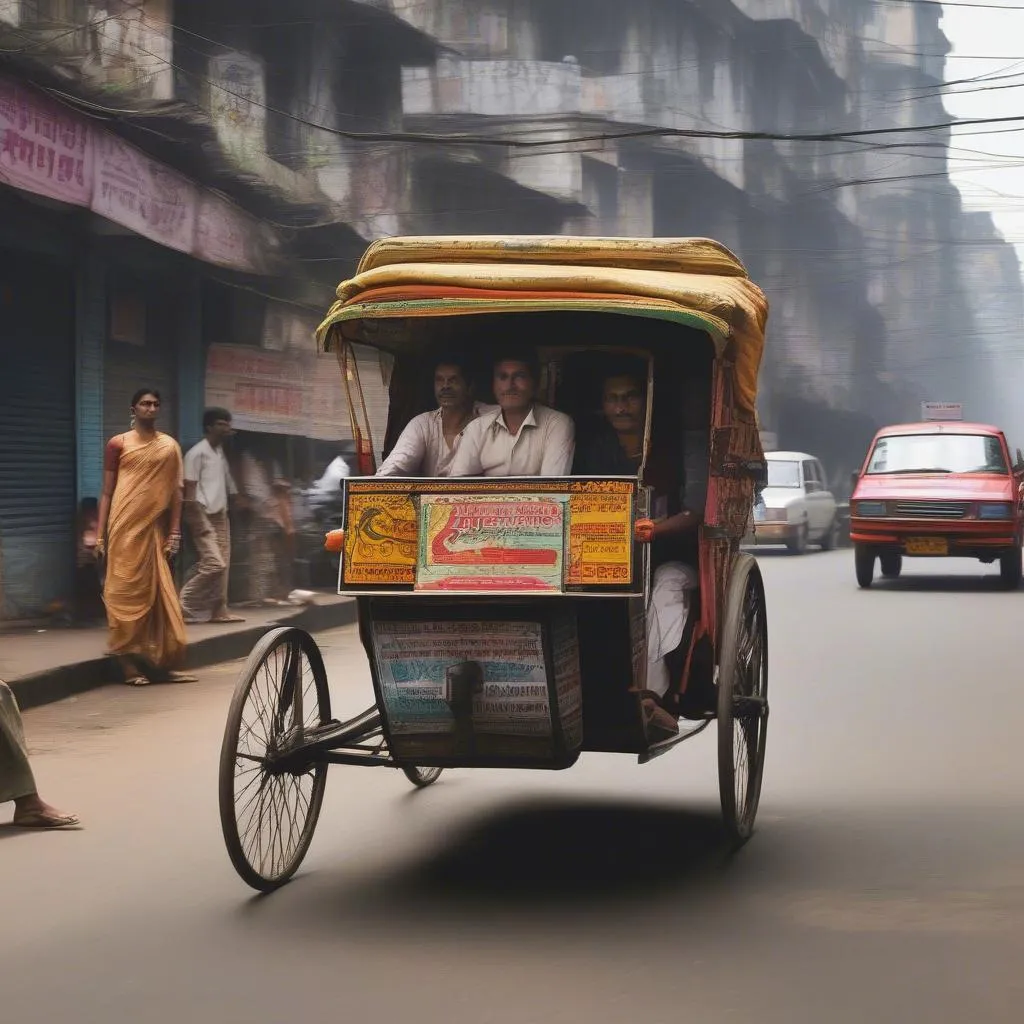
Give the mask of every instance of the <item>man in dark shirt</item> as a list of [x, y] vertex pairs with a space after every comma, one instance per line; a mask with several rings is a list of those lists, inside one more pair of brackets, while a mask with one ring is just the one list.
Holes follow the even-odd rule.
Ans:
[[[707, 433], [685, 432], [679, 453], [655, 445], [644, 469], [644, 484], [652, 488], [652, 518], [637, 524], [640, 539], [652, 545], [653, 582], [647, 612], [648, 653], [647, 686], [642, 703], [648, 723], [656, 733], [677, 734], [679, 722], [661, 703], [671, 685], [666, 659], [680, 646], [690, 610], [692, 592], [700, 585], [695, 566], [697, 531], [703, 517], [707, 491]], [[603, 424], [579, 450], [574, 468], [574, 475], [638, 475], [642, 461], [647, 405], [645, 382], [636, 372], [624, 369], [614, 371], [604, 378], [602, 398]]]

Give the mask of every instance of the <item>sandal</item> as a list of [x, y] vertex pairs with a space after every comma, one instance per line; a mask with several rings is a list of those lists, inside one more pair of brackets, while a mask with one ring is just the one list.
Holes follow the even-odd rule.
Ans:
[[199, 681], [199, 677], [188, 673], [180, 672], [168, 672], [164, 681], [171, 683], [194, 683]]
[[11, 823], [15, 828], [34, 829], [57, 829], [69, 827], [81, 824], [78, 815], [68, 814], [49, 814], [38, 810], [21, 816], [16, 815]]
[[152, 685], [152, 681], [146, 676], [140, 674], [124, 680], [126, 685], [134, 687], [139, 687]]

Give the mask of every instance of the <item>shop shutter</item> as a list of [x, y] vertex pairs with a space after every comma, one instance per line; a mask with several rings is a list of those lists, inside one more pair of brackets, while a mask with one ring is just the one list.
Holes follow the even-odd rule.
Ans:
[[0, 250], [0, 501], [0, 617], [11, 620], [30, 619], [44, 615], [53, 603], [72, 597], [75, 566], [76, 479], [73, 282], [69, 272], [19, 251]]
[[167, 299], [154, 297], [122, 285], [112, 289], [104, 379], [104, 430], [106, 439], [129, 430], [131, 398], [140, 387], [153, 387], [161, 393], [162, 405], [158, 429], [178, 438], [177, 407], [177, 367], [175, 330], [176, 318]]

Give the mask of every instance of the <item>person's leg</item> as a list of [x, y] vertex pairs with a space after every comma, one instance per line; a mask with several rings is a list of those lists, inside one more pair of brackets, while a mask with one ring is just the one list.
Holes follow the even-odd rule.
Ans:
[[228, 598], [231, 552], [231, 543], [230, 522], [228, 512], [226, 511], [210, 519], [214, 530], [218, 548], [224, 567], [217, 584], [216, 601], [211, 619], [214, 622], [240, 622], [245, 620], [241, 617], [231, 614], [228, 609]]
[[215, 611], [219, 600], [221, 577], [226, 568], [215, 529], [206, 513], [197, 505], [189, 504], [186, 516], [197, 558], [192, 575], [181, 590], [180, 599], [183, 615], [186, 621], [192, 623], [209, 621]]
[[29, 762], [21, 715], [14, 694], [6, 684], [0, 681], [0, 803], [13, 801], [15, 805], [13, 823], [21, 827], [46, 828], [64, 827], [78, 823], [77, 816], [64, 814], [43, 801], [39, 795]]
[[662, 565], [655, 571], [647, 614], [648, 644], [648, 688], [662, 698], [668, 690], [671, 683], [665, 659], [680, 646], [691, 606], [689, 592], [698, 586], [697, 574], [692, 568], [679, 562], [670, 562]]

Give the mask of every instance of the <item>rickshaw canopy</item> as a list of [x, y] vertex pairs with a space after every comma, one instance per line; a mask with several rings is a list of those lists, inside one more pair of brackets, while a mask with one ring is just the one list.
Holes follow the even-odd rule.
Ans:
[[[754, 415], [768, 312], [766, 295], [749, 278], [743, 264], [726, 247], [707, 239], [621, 239], [529, 236], [388, 238], [372, 244], [358, 266], [356, 276], [338, 285], [337, 300], [316, 333], [319, 345], [329, 351], [342, 324], [491, 313], [575, 311], [602, 312], [673, 321], [702, 331], [711, 339], [719, 359], [728, 352], [735, 364], [735, 403]], [[383, 348], [402, 349], [401, 336], [389, 334], [388, 341], [375, 341]]]

